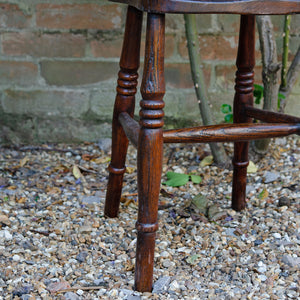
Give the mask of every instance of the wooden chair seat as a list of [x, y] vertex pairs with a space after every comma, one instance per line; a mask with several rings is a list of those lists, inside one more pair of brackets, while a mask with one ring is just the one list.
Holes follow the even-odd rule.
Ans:
[[[244, 209], [246, 204], [245, 200], [247, 173], [249, 140], [285, 136], [292, 134], [300, 134], [300, 118], [283, 114], [261, 110], [253, 107], [254, 74], [253, 70], [255, 63], [255, 14], [281, 14], [300, 13], [300, 0], [234, 0], [230, 1], [214, 0], [118, 0], [128, 5], [127, 17], [118, 78], [117, 92], [114, 109], [112, 125], [112, 151], [111, 162], [109, 166], [109, 177], [105, 207], [105, 215], [109, 217], [117, 217], [119, 209], [127, 149], [129, 140], [137, 147], [138, 154], [137, 159], [139, 210], [136, 224], [137, 232], [137, 239], [135, 277], [135, 288], [139, 291], [151, 291], [152, 287], [155, 235], [158, 228], [157, 218], [162, 166], [163, 148], [163, 143], [196, 143], [234, 141], [232, 207], [235, 211]], [[165, 93], [164, 66], [165, 13], [230, 13], [241, 14], [238, 53], [236, 63], [237, 67], [234, 103], [234, 124], [203, 126], [165, 131], [163, 129], [164, 104], [163, 97]], [[140, 57], [140, 48], [143, 11], [147, 11], [147, 25], [144, 68], [141, 86], [142, 99], [140, 103], [140, 123], [136, 122], [133, 118]], [[253, 124], [253, 118], [267, 123]]]
[[157, 13], [222, 13], [239, 14], [253, 14], [257, 15], [272, 14], [290, 14], [299, 12], [299, 0], [227, 0], [113, 0], [111, 1], [128, 4], [143, 11]]

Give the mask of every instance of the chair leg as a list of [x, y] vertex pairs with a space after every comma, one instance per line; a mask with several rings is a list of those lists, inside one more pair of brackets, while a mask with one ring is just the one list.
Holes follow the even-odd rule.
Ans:
[[163, 98], [165, 92], [164, 71], [164, 28], [165, 20], [163, 14], [155, 14], [149, 13], [147, 22], [146, 45], [144, 71], [141, 89], [143, 99], [140, 104], [141, 108], [140, 115], [140, 124], [141, 128], [139, 136], [138, 147], [138, 183], [139, 205], [138, 218], [136, 226], [138, 232], [137, 239], [136, 264], [135, 275], [135, 289], [142, 292], [149, 292], [152, 290], [155, 237], [158, 226], [157, 218], [162, 166], [163, 146], [163, 134], [162, 130], [164, 113], [163, 110], [164, 105]]
[[119, 209], [123, 180], [123, 175], [126, 169], [125, 166], [126, 155], [128, 146], [128, 140], [118, 119], [120, 113], [125, 112], [132, 116], [134, 115], [135, 100], [135, 96], [137, 89], [137, 80], [138, 76], [137, 71], [139, 66], [140, 56], [140, 46], [142, 22], [143, 13], [129, 5], [127, 13], [127, 17], [122, 52], [120, 62], [120, 70], [118, 76], [117, 96], [115, 101], [112, 125], [112, 147], [111, 162], [109, 166], [109, 177], [105, 205], [105, 215], [109, 217], [117, 217]]
[[[245, 115], [245, 106], [253, 105], [253, 92], [254, 74], [253, 70], [255, 63], [255, 16], [251, 15], [242, 15], [241, 20], [238, 52], [237, 61], [236, 84], [235, 89], [236, 91], [234, 101], [234, 123], [247, 123], [251, 122], [251, 119]], [[234, 144], [233, 173], [232, 204], [232, 208], [239, 211], [245, 208], [246, 204], [245, 198], [246, 194], [247, 168], [249, 163], [248, 158], [248, 154], [249, 142], [237, 142]]]

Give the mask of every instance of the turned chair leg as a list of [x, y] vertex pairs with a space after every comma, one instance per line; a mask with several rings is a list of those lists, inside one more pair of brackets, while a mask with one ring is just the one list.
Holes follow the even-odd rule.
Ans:
[[[238, 55], [236, 64], [237, 66], [234, 105], [234, 123], [249, 123], [253, 120], [245, 115], [245, 106], [253, 106], [254, 73], [253, 70], [255, 63], [255, 16], [251, 15], [241, 15], [241, 21], [239, 39]], [[232, 208], [239, 211], [245, 208], [246, 204], [246, 188], [248, 159], [248, 154], [249, 142], [234, 142], [233, 175], [232, 202]]]
[[146, 46], [145, 53], [144, 73], [141, 88], [142, 100], [140, 103], [141, 108], [140, 113], [140, 126], [141, 126], [138, 143], [138, 186], [139, 204], [138, 219], [136, 224], [137, 232], [137, 244], [136, 257], [135, 280], [135, 289], [142, 292], [149, 292], [152, 290], [155, 237], [158, 226], [157, 218], [162, 166], [163, 144], [163, 134], [162, 130], [164, 113], [163, 110], [164, 105], [163, 98], [165, 92], [164, 71], [164, 24], [165, 20], [163, 14], [155, 14], [149, 13], [147, 21]]
[[137, 89], [137, 80], [138, 76], [137, 71], [139, 66], [140, 56], [140, 45], [143, 13], [135, 8], [129, 6], [128, 8], [124, 39], [120, 62], [120, 70], [118, 76], [117, 94], [115, 101], [112, 126], [112, 147], [111, 162], [109, 166], [109, 177], [105, 205], [105, 215], [109, 217], [117, 217], [119, 209], [123, 180], [123, 175], [126, 169], [125, 163], [128, 145], [128, 140], [118, 119], [121, 112], [126, 112], [132, 117], [134, 113], [135, 101], [135, 96]]

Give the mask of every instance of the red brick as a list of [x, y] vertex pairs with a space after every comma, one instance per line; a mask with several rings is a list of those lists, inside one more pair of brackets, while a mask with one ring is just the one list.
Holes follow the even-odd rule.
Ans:
[[[194, 86], [192, 79], [190, 65], [189, 63], [183, 63], [173, 64], [167, 63], [165, 66], [165, 76], [166, 84], [173, 87], [180, 88], [193, 88]], [[203, 71], [204, 69], [204, 73], [205, 79], [207, 83], [209, 82], [210, 72], [210, 67], [206, 65], [205, 65]]]
[[36, 21], [38, 27], [55, 29], [100, 29], [102, 30], [117, 29], [121, 28], [121, 20], [122, 10], [119, 5], [115, 4], [101, 5], [91, 3], [85, 4], [38, 4], [36, 7]]
[[7, 55], [19, 56], [26, 55], [37, 57], [81, 57], [85, 55], [85, 38], [81, 35], [76, 35], [67, 33], [57, 34], [42, 34], [30, 32], [22, 32], [18, 33], [14, 32], [4, 33], [2, 39], [2, 45], [3, 53]]
[[15, 4], [9, 4], [1, 3], [0, 6], [0, 28], [22, 28], [29, 27], [32, 16], [28, 14], [21, 10], [19, 6]]
[[[237, 51], [237, 42], [238, 38], [236, 36], [208, 35], [200, 35], [199, 40], [201, 56], [203, 60], [235, 60]], [[188, 58], [187, 42], [185, 38], [179, 43], [179, 52], [182, 57]]]
[[0, 76], [1, 80], [0, 84], [5, 85], [19, 85], [24, 86], [34, 84], [37, 82], [38, 70], [37, 66], [34, 63], [21, 61], [0, 61]]
[[[96, 57], [103, 57], [107, 58], [111, 57], [115, 57], [119, 58], [121, 53], [123, 41], [123, 37], [122, 36], [110, 39], [95, 39], [91, 41], [91, 51], [93, 56]], [[175, 40], [173, 35], [166, 35], [165, 42], [165, 58], [169, 58], [170, 57], [174, 54], [175, 44]], [[140, 53], [141, 57], [143, 57], [145, 52], [145, 39], [143, 36], [141, 43], [141, 49]]]
[[123, 39], [122, 37], [116, 39], [110, 40], [101, 40], [103, 39], [97, 40], [92, 40], [90, 46], [91, 44], [91, 51], [93, 56], [96, 57], [106, 57], [104, 58], [113, 57], [120, 57], [122, 47]]
[[217, 65], [215, 68], [216, 81], [217, 85], [221, 87], [221, 89], [227, 89], [225, 90], [232, 89], [233, 89], [235, 84], [235, 80], [236, 66], [234, 65], [227, 66], [221, 65]]
[[240, 17], [239, 15], [225, 14], [218, 14], [217, 17], [218, 27], [219, 27], [221, 31], [228, 33], [232, 33], [236, 34], [239, 33], [240, 23]]
[[[201, 56], [203, 60], [212, 60], [229, 61], [227, 60], [235, 61], [236, 59], [238, 44], [238, 36], [212, 35], [200, 35], [199, 38]], [[178, 48], [179, 46], [179, 54], [184, 58], [188, 59], [187, 41], [184, 37], [179, 43]], [[256, 56], [260, 58], [260, 53], [259, 49], [256, 49]]]
[[238, 40], [239, 39], [235, 36], [223, 36], [220, 35], [216, 36], [200, 36], [200, 48], [203, 60], [234, 60], [236, 59]]

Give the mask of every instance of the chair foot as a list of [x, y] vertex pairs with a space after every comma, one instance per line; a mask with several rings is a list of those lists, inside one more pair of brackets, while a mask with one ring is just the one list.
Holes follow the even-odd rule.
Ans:
[[124, 39], [120, 63], [120, 71], [118, 75], [118, 79], [117, 94], [115, 102], [112, 126], [112, 148], [111, 163], [108, 169], [110, 174], [108, 184], [104, 212], [107, 217], [117, 217], [119, 209], [123, 180], [123, 176], [126, 169], [125, 163], [128, 145], [128, 140], [122, 126], [119, 121], [119, 115], [124, 112], [128, 113], [132, 117], [134, 113], [136, 88], [138, 76], [137, 71], [139, 66], [140, 54], [140, 45], [143, 13], [135, 8], [129, 6], [128, 8]]
[[164, 105], [163, 98], [165, 92], [164, 71], [164, 31], [165, 19], [163, 14], [155, 14], [149, 13], [147, 21], [146, 45], [144, 71], [141, 88], [141, 92], [143, 99], [140, 103], [141, 108], [140, 115], [140, 128], [138, 144], [138, 155], [137, 160], [139, 205], [138, 218], [136, 226], [138, 232], [137, 241], [135, 278], [135, 289], [142, 292], [151, 292], [152, 288], [153, 274], [153, 267], [155, 243], [155, 235], [158, 228], [157, 218], [158, 212], [158, 203], [162, 168], [163, 150], [163, 131], [162, 131], [164, 111], [163, 110]]
[[[233, 113], [234, 123], [251, 123], [252, 119], [248, 117], [245, 112], [245, 106], [253, 106], [254, 74], [253, 68], [255, 64], [255, 16], [251, 15], [242, 15], [240, 28], [238, 52], [236, 64], [237, 66], [234, 105]], [[248, 156], [249, 142], [236, 142], [234, 145], [234, 149], [233, 168], [234, 166], [232, 189], [232, 208], [239, 211], [245, 208], [246, 204], [246, 188], [247, 176]]]

